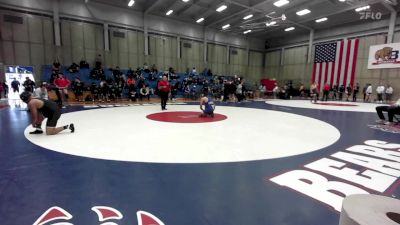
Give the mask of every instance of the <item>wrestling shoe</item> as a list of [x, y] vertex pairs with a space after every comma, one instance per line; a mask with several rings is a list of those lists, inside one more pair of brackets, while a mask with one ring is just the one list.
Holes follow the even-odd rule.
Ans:
[[38, 129], [36, 129], [36, 130], [29, 133], [30, 134], [43, 134], [43, 131]]
[[73, 132], [74, 134], [75, 128], [73, 123], [72, 122], [69, 126], [69, 128], [71, 131], [72, 134]]

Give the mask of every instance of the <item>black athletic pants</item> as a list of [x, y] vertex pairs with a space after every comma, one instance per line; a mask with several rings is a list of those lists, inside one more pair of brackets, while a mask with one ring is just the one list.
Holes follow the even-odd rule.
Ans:
[[388, 113], [389, 120], [387, 121], [392, 122], [393, 122], [394, 114], [400, 114], [400, 106], [379, 106], [375, 108], [377, 109], [376, 110], [378, 115], [381, 120], [385, 120], [385, 118], [383, 114], [384, 111]]
[[166, 109], [166, 105], [168, 100], [168, 92], [160, 91], [159, 90], [159, 95], [161, 99], [161, 107], [162, 109]]

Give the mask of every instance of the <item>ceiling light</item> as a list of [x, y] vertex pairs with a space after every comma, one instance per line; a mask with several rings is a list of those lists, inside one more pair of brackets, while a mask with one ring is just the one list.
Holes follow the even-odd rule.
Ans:
[[318, 23], [326, 21], [329, 19], [325, 17], [324, 18], [316, 19], [318, 20], [314, 21]]
[[254, 16], [251, 14], [246, 16], [242, 19], [246, 20], [252, 18]]
[[173, 10], [169, 10], [166, 14], [167, 15], [169, 15], [173, 13]]
[[134, 0], [130, 0], [128, 4], [129, 7], [132, 7], [134, 5], [135, 1]]
[[345, 2], [347, 0], [338, 0], [341, 2]]
[[200, 18], [195, 22], [200, 23], [205, 20], [204, 19], [204, 18]]
[[222, 29], [226, 29], [230, 27], [230, 24], [227, 24], [223, 26], [222, 25]]
[[216, 9], [217, 12], [221, 12], [225, 10], [227, 7], [226, 5], [222, 5]]
[[307, 14], [311, 12], [311, 11], [307, 9], [303, 9], [303, 10], [296, 12], [297, 15], [302, 16]]
[[188, 2], [190, 0], [181, 0], [184, 2]]
[[278, 22], [275, 21], [271, 21], [271, 22], [268, 23], [267, 21], [266, 25], [268, 27], [274, 25]]
[[253, 30], [247, 30], [242, 33], [245, 34], [252, 32], [251, 31]]
[[286, 28], [285, 31], [291, 31], [295, 29], [294, 27], [288, 27], [290, 28]]
[[357, 12], [363, 11], [368, 9], [371, 7], [368, 5], [361, 7], [354, 10]]
[[277, 1], [273, 3], [276, 7], [280, 7], [289, 3], [289, 1], [287, 0], [281, 0]]

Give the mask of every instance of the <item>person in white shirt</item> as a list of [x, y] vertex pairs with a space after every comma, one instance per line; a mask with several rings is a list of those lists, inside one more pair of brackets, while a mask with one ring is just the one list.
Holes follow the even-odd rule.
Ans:
[[393, 92], [393, 87], [392, 89], [391, 85], [387, 85], [387, 87], [385, 91], [385, 95], [386, 99], [385, 97], [387, 103], [390, 103]]
[[[395, 114], [399, 114], [400, 116], [400, 99], [398, 99], [394, 104], [387, 106], [379, 106], [375, 108], [380, 119], [380, 120], [376, 121], [379, 123], [383, 123], [387, 125], [389, 125], [393, 124], [393, 119]], [[383, 114], [384, 111], [388, 113], [388, 121], [385, 121], [385, 118]]]
[[370, 84], [368, 84], [366, 91], [366, 100], [364, 101], [369, 102], [370, 101], [370, 97], [372, 93], [372, 85]]
[[41, 84], [40, 87], [36, 88], [33, 93], [33, 98], [38, 98], [46, 100], [48, 100], [48, 92], [46, 87], [46, 83], [45, 82]]
[[385, 87], [383, 85], [379, 85], [376, 90], [377, 94], [377, 99], [379, 100], [376, 100], [380, 103], [384, 102], [383, 101], [383, 95], [385, 91]]

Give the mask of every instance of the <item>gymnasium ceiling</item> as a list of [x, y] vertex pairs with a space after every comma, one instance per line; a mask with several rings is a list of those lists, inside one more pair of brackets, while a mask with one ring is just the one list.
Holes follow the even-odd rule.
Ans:
[[[373, 21], [373, 19], [361, 20], [360, 12], [356, 12], [355, 9], [364, 6], [369, 5], [370, 7], [367, 11], [376, 16], [382, 15], [382, 19], [390, 17], [390, 8], [400, 12], [400, 0], [398, 5], [396, 0], [287, 0], [289, 3], [280, 7], [273, 5], [279, 0], [188, 0], [185, 2], [182, 0], [136, 0], [131, 9], [149, 14], [170, 18], [195, 24], [199, 18], [204, 18], [204, 21], [197, 24], [225, 32], [237, 34], [242, 34], [247, 30], [253, 30], [246, 36], [262, 38], [278, 38], [282, 36], [293, 35], [303, 33], [308, 33], [310, 29], [325, 29], [342, 25], [347, 24], [365, 23]], [[128, 4], [130, 0], [89, 0], [89, 4], [94, 1], [125, 8], [129, 8]], [[308, 15], [300, 16], [295, 13], [306, 8], [311, 11]], [[215, 10], [222, 5], [226, 5], [227, 9], [221, 12]], [[316, 24], [315, 20], [325, 17], [329, 20], [322, 22]], [[286, 33], [284, 29], [294, 26], [295, 30]], [[267, 27], [266, 22], [277, 21], [275, 25]], [[242, 18], [250, 14], [254, 16], [246, 20]], [[227, 24], [231, 24], [229, 28], [223, 30], [222, 27]], [[167, 16], [165, 13], [173, 9], [173, 13]], [[286, 20], [280, 19], [284, 13]]]

